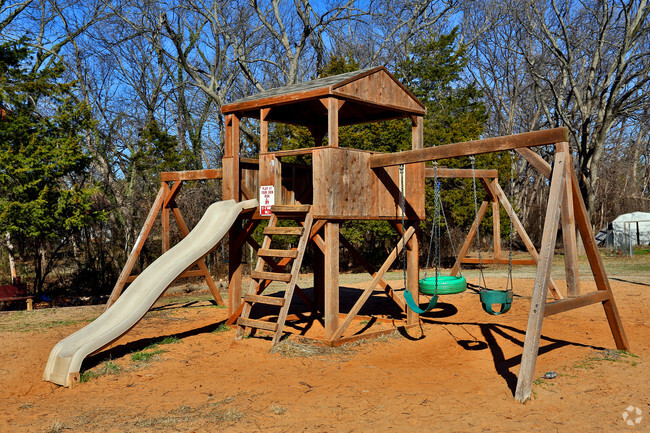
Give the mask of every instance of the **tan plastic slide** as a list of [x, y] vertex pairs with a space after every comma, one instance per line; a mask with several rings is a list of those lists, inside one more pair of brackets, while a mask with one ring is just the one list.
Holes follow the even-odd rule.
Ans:
[[140, 274], [109, 309], [88, 325], [57, 343], [51, 352], [44, 374], [44, 380], [68, 387], [78, 381], [81, 364], [85, 357], [100, 350], [115, 341], [137, 324], [171, 283], [184, 271], [209, 252], [225, 235], [243, 210], [258, 207], [258, 200], [249, 200], [238, 203], [233, 200], [227, 200], [212, 204], [193, 230], [180, 242], [157, 259]]

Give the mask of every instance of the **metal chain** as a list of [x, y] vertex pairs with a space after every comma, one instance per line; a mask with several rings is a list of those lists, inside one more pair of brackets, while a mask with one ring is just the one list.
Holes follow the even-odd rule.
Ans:
[[[458, 258], [452, 238], [451, 233], [449, 229], [449, 225], [447, 221], [446, 216], [444, 209], [441, 199], [440, 195], [439, 197], [441, 214], [443, 218], [447, 233], [449, 241], [451, 246], [454, 259], [457, 260]], [[459, 262], [459, 274], [462, 278], [462, 268], [460, 264]]]
[[[431, 259], [431, 254], [435, 232], [436, 220], [435, 213], [434, 209], [434, 217], [432, 223], [428, 248], [427, 253], [426, 267], [425, 270], [424, 279], [428, 278], [427, 277], [428, 271], [430, 269]], [[437, 196], [438, 192], [435, 186], [437, 183], [437, 162], [434, 162], [434, 201]], [[435, 204], [434, 207], [435, 210]], [[436, 247], [437, 250], [437, 244]]]
[[405, 290], [408, 290], [407, 285], [407, 261], [406, 244], [405, 235], [406, 231], [405, 224], [405, 206], [404, 183], [404, 172], [405, 168], [404, 164], [400, 164], [399, 167], [400, 196], [401, 221], [402, 225], [402, 244], [403, 252], [402, 250], [403, 258], [403, 281]]
[[[479, 273], [480, 273], [478, 286], [481, 288], [485, 286], [485, 280], [482, 269], [481, 245], [480, 234], [480, 230], [478, 218], [478, 202], [476, 185], [475, 164], [475, 156], [470, 156], [471, 167], [472, 173], [473, 195], [474, 200], [475, 220], [477, 226], [476, 229], [476, 237], [478, 245]], [[483, 286], [480, 285], [483, 280]]]
[[[513, 254], [513, 233], [514, 229], [513, 218], [510, 218], [509, 231], [509, 250], [508, 273], [508, 277], [507, 281], [506, 290], [513, 290], [512, 268]], [[515, 165], [515, 153], [511, 149], [510, 154], [511, 163], [509, 192], [510, 194], [509, 200], [511, 209], [514, 209], [514, 187]]]

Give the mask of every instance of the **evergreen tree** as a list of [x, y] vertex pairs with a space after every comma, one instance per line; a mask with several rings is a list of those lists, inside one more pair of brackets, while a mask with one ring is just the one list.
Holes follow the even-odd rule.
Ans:
[[21, 257], [32, 259], [34, 288], [37, 293], [41, 292], [47, 275], [52, 268], [53, 259], [69, 242], [74, 233], [94, 221], [103, 218], [103, 212], [93, 206], [93, 196], [98, 192], [89, 174], [90, 158], [84, 150], [84, 141], [92, 126], [90, 109], [73, 97], [74, 83], [61, 83], [61, 77], [64, 70], [62, 64], [54, 64], [35, 72], [28, 72], [30, 51], [21, 43], [7, 43], [0, 45], [0, 106], [2, 115], [0, 119], [0, 232], [10, 234], [18, 241]]

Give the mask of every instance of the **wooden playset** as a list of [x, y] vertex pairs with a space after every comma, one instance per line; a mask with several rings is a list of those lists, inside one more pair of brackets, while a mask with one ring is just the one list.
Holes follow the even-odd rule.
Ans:
[[[263, 329], [273, 332], [273, 345], [281, 339], [294, 292], [323, 319], [326, 342], [335, 345], [358, 337], [345, 335], [349, 326], [378, 285], [405, 314], [405, 328], [419, 325], [419, 316], [405, 301], [402, 293], [383, 279], [386, 272], [406, 249], [405, 286], [414, 302], [418, 304], [419, 258], [418, 226], [425, 218], [425, 179], [434, 175], [426, 163], [442, 159], [513, 150], [551, 181], [540, 252], [535, 249], [498, 182], [496, 170], [437, 169], [437, 177], [475, 177], [487, 191], [487, 199], [477, 208], [476, 219], [458, 255], [452, 274], [456, 275], [462, 263], [478, 263], [466, 255], [489, 206], [493, 206], [493, 256], [482, 259], [482, 263], [536, 264], [537, 269], [515, 398], [524, 402], [530, 395], [544, 317], [601, 302], [618, 350], [629, 347], [582, 199], [571, 160], [567, 129], [560, 128], [427, 148], [423, 146], [424, 105], [383, 67], [348, 73], [266, 91], [236, 101], [221, 108], [225, 119], [225, 150], [221, 169], [162, 174], [161, 188], [132, 253], [110, 297], [109, 306], [116, 300], [125, 285], [135, 277], [129, 274], [158, 213], [162, 212], [163, 252], [169, 249], [170, 209], [184, 235], [190, 232], [174, 202], [183, 181], [222, 178], [223, 199], [246, 200], [257, 198], [261, 206], [257, 210], [243, 213], [229, 231], [228, 323], [238, 326], [238, 337], [248, 329]], [[408, 118], [412, 127], [412, 150], [386, 154], [339, 147], [339, 126]], [[340, 232], [340, 225], [349, 220], [388, 220], [401, 237], [379, 270], [372, 267]], [[346, 316], [339, 313], [339, 250], [341, 245], [373, 276]], [[269, 146], [269, 121], [304, 126], [313, 134], [315, 148], [270, 151]], [[499, 212], [502, 205], [531, 256], [530, 261], [502, 257]], [[240, 158], [240, 122], [244, 117], [260, 120], [260, 151], [258, 160]], [[598, 290], [584, 295], [580, 289], [577, 258], [576, 226], [583, 242]], [[566, 270], [566, 290], [564, 295], [550, 275], [558, 224], [562, 224]], [[313, 244], [314, 294], [312, 299], [297, 285], [302, 259], [309, 243]], [[243, 268], [242, 249], [246, 242], [257, 251], [258, 261], [250, 276], [254, 282], [245, 294], [242, 289]], [[203, 260], [180, 276], [204, 276], [217, 303], [223, 302]], [[251, 310], [262, 304], [279, 307], [276, 321], [251, 319]], [[538, 146], [554, 146], [555, 154], [552, 166], [530, 148]], [[263, 292], [273, 280], [286, 284], [283, 297], [265, 296]], [[262, 220], [269, 220], [261, 246], [251, 237], [253, 231]], [[275, 239], [290, 236], [297, 240], [282, 248], [276, 246]], [[311, 163], [299, 164], [286, 162], [286, 158], [299, 155]], [[554, 300], [546, 300], [550, 292]]]

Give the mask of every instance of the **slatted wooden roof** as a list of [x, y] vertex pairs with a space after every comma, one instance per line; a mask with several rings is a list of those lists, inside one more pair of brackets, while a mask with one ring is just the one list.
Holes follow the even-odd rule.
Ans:
[[337, 75], [264, 91], [235, 101], [222, 107], [222, 114], [236, 114], [241, 117], [260, 118], [260, 109], [271, 108], [267, 121], [310, 126], [327, 125], [327, 109], [322, 98], [334, 97], [344, 102], [338, 113], [339, 125], [346, 125], [406, 117], [412, 115], [425, 115], [425, 106], [384, 67], [376, 67]]

